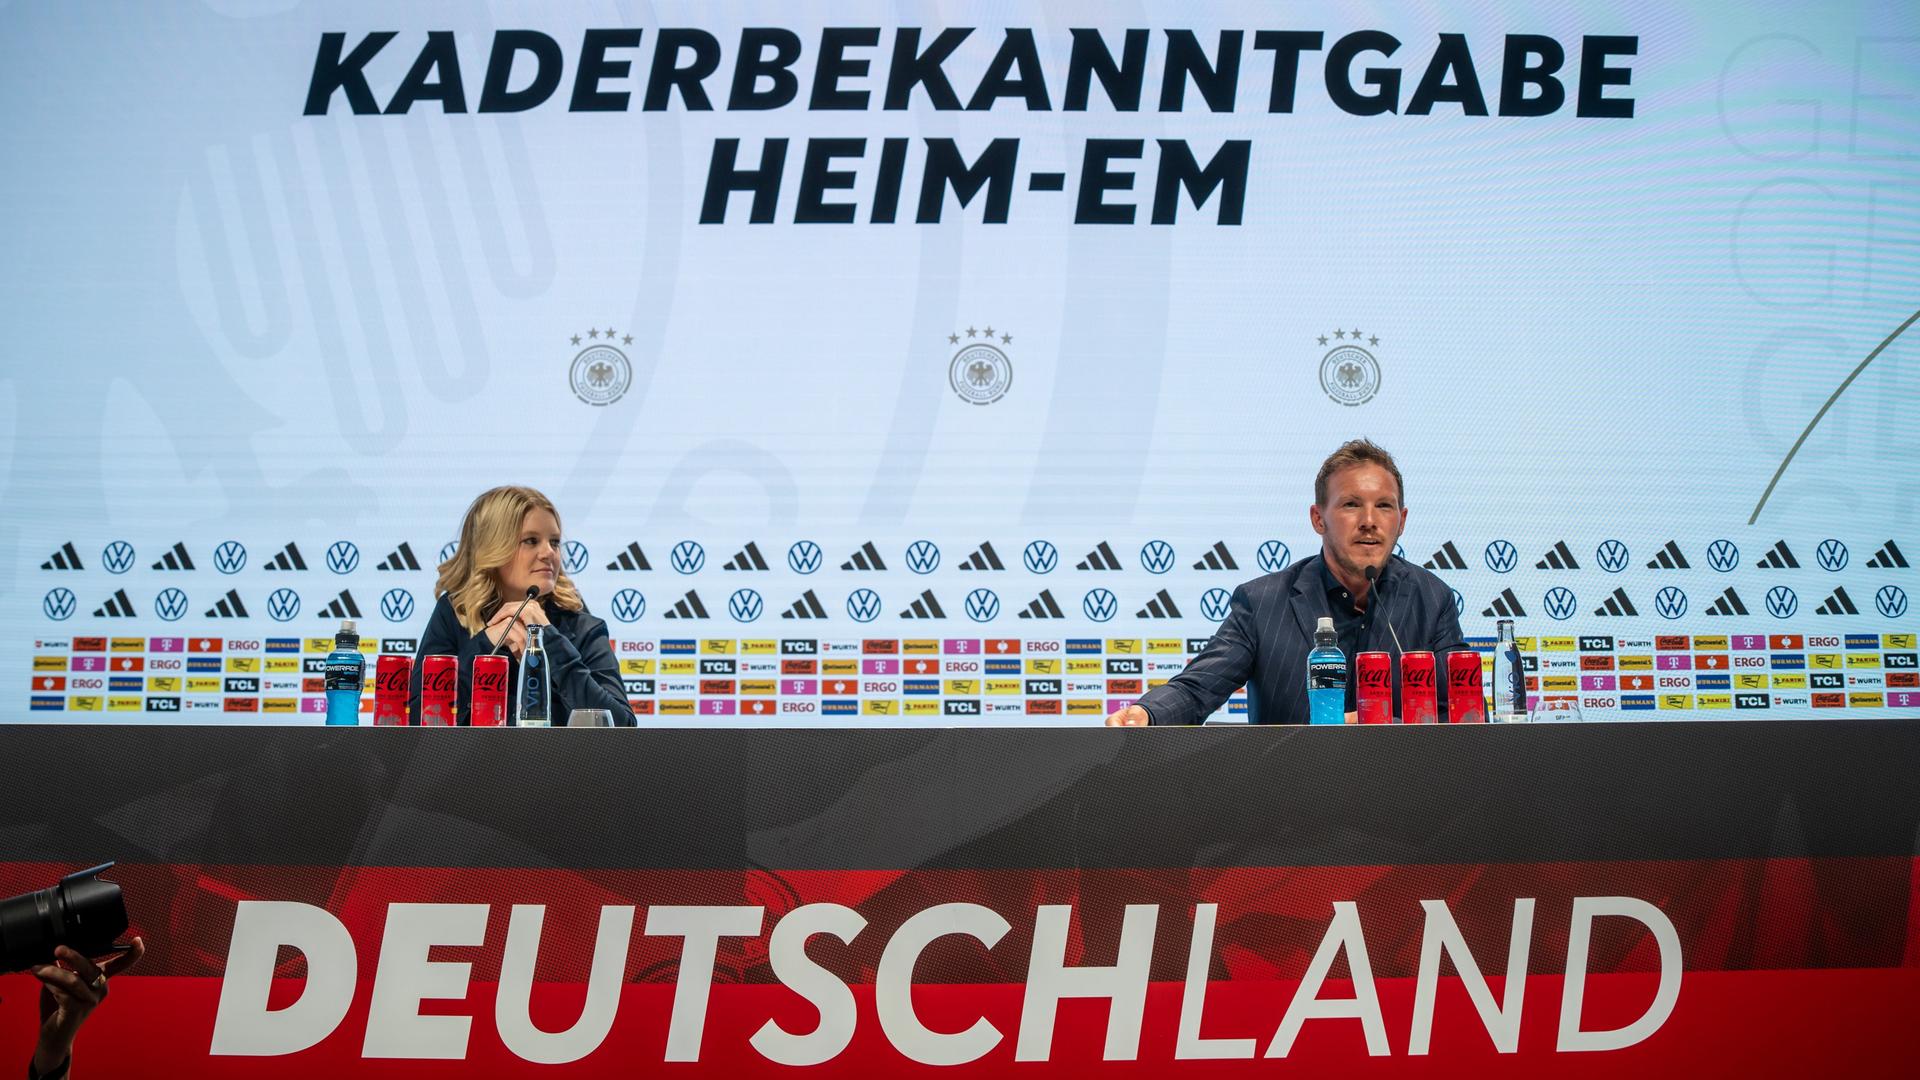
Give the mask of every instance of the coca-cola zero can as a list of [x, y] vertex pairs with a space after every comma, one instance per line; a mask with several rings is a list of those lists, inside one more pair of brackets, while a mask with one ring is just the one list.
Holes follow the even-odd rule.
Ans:
[[476, 657], [473, 663], [470, 726], [505, 726], [507, 714], [507, 683], [508, 659], [503, 656], [492, 655]]
[[1482, 687], [1482, 659], [1479, 653], [1469, 650], [1448, 653], [1448, 710], [1450, 723], [1484, 723], [1486, 719], [1485, 699]]
[[1437, 696], [1435, 658], [1432, 652], [1421, 651], [1403, 653], [1400, 659], [1402, 715], [1404, 724], [1431, 724], [1437, 722]]
[[413, 666], [412, 656], [396, 654], [383, 654], [378, 657], [376, 665], [374, 718], [375, 726], [404, 726], [408, 724], [408, 703]]
[[431, 655], [422, 660], [421, 725], [426, 726], [449, 726], [455, 723], [458, 657], [449, 655]]
[[1362, 724], [1386, 724], [1392, 721], [1392, 664], [1390, 655], [1385, 652], [1361, 652], [1356, 656], [1357, 676], [1356, 704], [1358, 722]]

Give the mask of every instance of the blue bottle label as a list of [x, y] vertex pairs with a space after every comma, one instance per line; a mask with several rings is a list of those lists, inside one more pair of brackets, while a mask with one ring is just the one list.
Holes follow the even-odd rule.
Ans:
[[327, 660], [324, 672], [324, 687], [326, 691], [346, 690], [358, 692], [363, 688], [364, 668], [364, 661], [356, 657], [350, 660]]

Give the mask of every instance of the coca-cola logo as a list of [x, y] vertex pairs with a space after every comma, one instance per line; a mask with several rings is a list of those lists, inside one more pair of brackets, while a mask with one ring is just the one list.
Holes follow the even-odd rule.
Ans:
[[407, 691], [411, 673], [406, 666], [401, 665], [381, 666], [377, 674], [376, 689], [380, 695], [404, 695]]
[[492, 671], [485, 671], [474, 674], [474, 690], [476, 695], [501, 694], [505, 693], [506, 676], [504, 672]]
[[1470, 667], [1455, 665], [1450, 670], [1450, 684], [1453, 689], [1475, 689], [1478, 683], [1479, 670], [1477, 666]]
[[1361, 685], [1371, 690], [1386, 690], [1389, 685], [1389, 672], [1385, 666], [1363, 668], [1360, 673]]
[[423, 694], [449, 695], [454, 692], [456, 683], [455, 670], [451, 664], [425, 670], [423, 677]]
[[1434, 670], [1430, 667], [1403, 666], [1402, 671], [1403, 683], [1408, 689], [1429, 690], [1434, 687]]

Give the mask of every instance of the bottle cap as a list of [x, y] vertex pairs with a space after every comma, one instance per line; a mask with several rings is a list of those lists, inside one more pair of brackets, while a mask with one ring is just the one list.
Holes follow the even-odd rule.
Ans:
[[352, 644], [357, 646], [359, 639], [356, 629], [355, 621], [351, 619], [343, 619], [339, 630], [336, 635], [336, 645], [345, 644]]
[[1324, 632], [1327, 633], [1334, 633], [1333, 619], [1329, 616], [1322, 616], [1318, 618], [1316, 626], [1316, 634]]

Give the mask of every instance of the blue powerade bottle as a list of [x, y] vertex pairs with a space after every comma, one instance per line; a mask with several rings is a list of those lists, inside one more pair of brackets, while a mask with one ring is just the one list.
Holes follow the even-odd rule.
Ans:
[[359, 651], [359, 638], [353, 620], [343, 620], [335, 638], [335, 649], [326, 659], [324, 680], [327, 708], [326, 725], [331, 726], [358, 726], [366, 662]]
[[1348, 673], [1346, 658], [1337, 645], [1337, 637], [1331, 617], [1322, 616], [1318, 620], [1314, 636], [1314, 646], [1307, 661], [1307, 694], [1309, 701], [1311, 724], [1345, 724], [1345, 693]]

